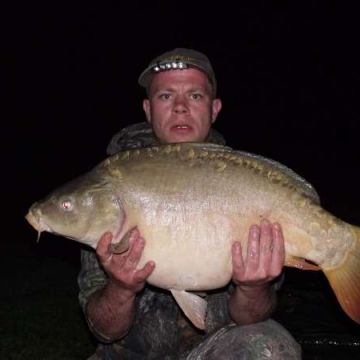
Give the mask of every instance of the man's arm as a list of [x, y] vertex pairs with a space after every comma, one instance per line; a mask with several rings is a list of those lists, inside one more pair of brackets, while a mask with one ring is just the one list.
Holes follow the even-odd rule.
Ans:
[[269, 317], [275, 308], [277, 299], [275, 288], [271, 282], [280, 275], [284, 264], [285, 256], [284, 239], [280, 225], [276, 223], [272, 225], [267, 220], [263, 220], [260, 226], [253, 225], [250, 230], [249, 235], [247, 253], [244, 259], [242, 255], [241, 245], [239, 242], [235, 242], [232, 249], [233, 265], [233, 277], [232, 279], [236, 286], [234, 293], [230, 296], [228, 305], [230, 315], [234, 322], [240, 325], [246, 325], [265, 320]]
[[124, 336], [129, 330], [134, 320], [135, 314], [135, 297], [138, 292], [142, 290], [145, 285], [146, 280], [155, 268], [154, 262], [148, 262], [142, 269], [136, 270], [136, 267], [141, 257], [145, 242], [139, 235], [138, 230], [133, 230], [130, 236], [129, 243], [129, 248], [124, 254], [114, 254], [111, 250], [111, 245], [112, 235], [109, 233], [104, 234], [99, 242], [96, 250], [98, 258], [109, 278], [106, 286], [93, 294], [88, 302], [86, 309], [86, 313], [89, 324], [93, 330], [107, 340], [112, 341], [116, 340]]

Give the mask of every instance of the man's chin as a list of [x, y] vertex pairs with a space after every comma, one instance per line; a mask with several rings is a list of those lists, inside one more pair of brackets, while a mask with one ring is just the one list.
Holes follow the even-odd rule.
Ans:
[[172, 143], [176, 143], [191, 142], [198, 142], [198, 140], [194, 137], [174, 137], [168, 142]]
[[198, 136], [192, 131], [184, 131], [182, 132], [180, 131], [170, 133], [168, 138], [169, 142], [175, 143], [188, 142], [196, 142], [201, 140], [198, 140], [199, 136]]

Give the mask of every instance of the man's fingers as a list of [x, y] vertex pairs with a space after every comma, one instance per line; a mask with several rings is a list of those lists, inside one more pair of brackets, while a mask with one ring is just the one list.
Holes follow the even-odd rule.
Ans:
[[96, 250], [96, 252], [101, 262], [107, 262], [111, 256], [112, 255], [110, 245], [111, 245], [112, 237], [113, 237], [111, 233], [109, 232], [105, 232], [102, 236], [99, 241]]
[[273, 250], [274, 244], [273, 235], [273, 231], [271, 223], [267, 220], [263, 220], [261, 223], [260, 242], [260, 249], [261, 263], [262, 267], [266, 270], [271, 267]]
[[138, 281], [140, 283], [145, 282], [154, 270], [155, 268], [155, 264], [153, 261], [149, 261], [144, 267], [136, 272], [136, 281]]
[[244, 263], [242, 255], [242, 250], [240, 242], [234, 242], [232, 248], [232, 257], [233, 271], [243, 273], [244, 271]]
[[276, 276], [280, 274], [284, 265], [285, 259], [285, 252], [284, 237], [280, 226], [278, 223], [274, 223], [272, 228], [273, 236], [273, 244], [272, 259], [272, 263], [274, 268], [273, 270]]
[[262, 254], [266, 254], [267, 255], [272, 252], [273, 248], [273, 234], [272, 227], [270, 222], [264, 219], [261, 223], [260, 239], [261, 245], [261, 250]]
[[131, 246], [140, 236], [139, 229], [138, 231], [137, 227], [134, 227], [131, 231], [129, 237], [129, 242], [130, 248]]
[[247, 256], [246, 260], [247, 266], [251, 269], [257, 269], [259, 264], [260, 256], [260, 230], [259, 226], [255, 225], [252, 225], [250, 229], [248, 243]]
[[138, 237], [134, 239], [134, 242], [132, 246], [128, 256], [125, 262], [124, 267], [127, 270], [135, 268], [139, 261], [142, 254], [145, 244], [145, 242], [143, 238]]

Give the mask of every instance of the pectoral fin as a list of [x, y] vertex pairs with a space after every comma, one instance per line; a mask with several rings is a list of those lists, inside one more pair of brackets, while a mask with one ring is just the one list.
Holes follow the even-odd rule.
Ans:
[[129, 242], [131, 233], [133, 229], [128, 230], [119, 242], [115, 244], [112, 244], [111, 247], [112, 252], [116, 254], [120, 254], [126, 252], [129, 248]]
[[172, 289], [171, 292], [180, 307], [185, 314], [189, 319], [197, 328], [201, 329], [205, 329], [205, 318], [207, 307], [207, 301], [200, 297], [192, 293], [187, 292], [183, 290], [176, 290]]
[[294, 267], [301, 270], [308, 270], [317, 271], [322, 269], [318, 266], [314, 264], [308, 262], [304, 259], [292, 256], [287, 255], [285, 261], [285, 266]]

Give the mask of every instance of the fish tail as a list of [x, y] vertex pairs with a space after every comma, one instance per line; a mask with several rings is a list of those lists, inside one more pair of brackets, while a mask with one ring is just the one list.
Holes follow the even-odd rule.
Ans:
[[358, 323], [360, 323], [360, 227], [353, 227], [352, 229], [355, 235], [355, 241], [354, 246], [350, 249], [341, 265], [332, 269], [322, 269], [329, 282], [341, 306], [348, 316]]

